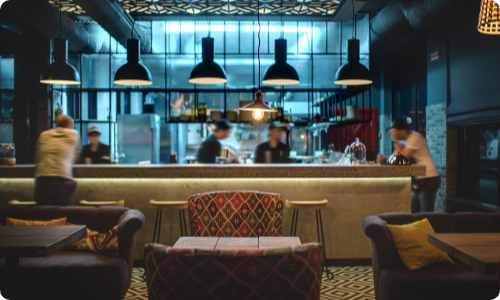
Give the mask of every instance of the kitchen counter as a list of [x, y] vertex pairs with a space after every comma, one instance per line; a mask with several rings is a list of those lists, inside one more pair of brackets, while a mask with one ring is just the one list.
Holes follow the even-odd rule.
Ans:
[[[421, 176], [425, 174], [425, 166], [382, 166], [378, 165], [370, 166], [341, 166], [320, 164], [316, 165], [310, 164], [277, 164], [273, 165], [263, 164], [256, 164], [252, 165], [89, 165], [77, 165], [73, 168], [74, 178], [216, 178], [338, 178], [359, 178], [408, 177]], [[34, 165], [19, 165], [8, 167], [0, 167], [0, 178], [32, 178], [34, 174]]]
[[[73, 198], [75, 206], [80, 200], [95, 201], [124, 200], [127, 207], [139, 210], [146, 216], [146, 223], [137, 236], [135, 259], [141, 259], [145, 243], [152, 241], [156, 211], [149, 208], [149, 201], [153, 199], [159, 201], [187, 200], [192, 194], [222, 190], [248, 190], [280, 193], [285, 200], [329, 200], [329, 206], [322, 213], [327, 255], [329, 259], [346, 260], [343, 264], [354, 265], [369, 263], [370, 254], [370, 242], [361, 229], [361, 221], [368, 216], [390, 212], [411, 212], [411, 177], [425, 175], [425, 166], [349, 166], [285, 164], [283, 165], [139, 165], [76, 165], [73, 170], [78, 186]], [[20, 165], [12, 167], [0, 167], [0, 205], [4, 205], [10, 200], [33, 201], [34, 176], [34, 165]], [[180, 235], [179, 216], [178, 211], [164, 211], [161, 233], [161, 243], [172, 246]], [[297, 233], [303, 243], [317, 241], [315, 211], [300, 211]], [[285, 207], [283, 219], [283, 236], [289, 236], [293, 211]]]

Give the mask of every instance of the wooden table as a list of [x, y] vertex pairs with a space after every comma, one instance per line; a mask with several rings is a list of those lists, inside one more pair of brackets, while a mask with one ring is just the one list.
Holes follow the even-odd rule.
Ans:
[[486, 274], [497, 275], [497, 266], [500, 259], [500, 233], [469, 233], [465, 234], [459, 233], [450, 233], [448, 234], [429, 234], [428, 239], [429, 243], [446, 253], [451, 257], [462, 262], [467, 265], [476, 269]]
[[180, 237], [173, 247], [178, 248], [186, 248], [209, 249], [213, 250], [232, 249], [240, 249], [251, 250], [277, 248], [285, 248], [293, 246], [301, 245], [300, 239], [297, 237], [258, 237], [240, 238], [236, 237], [232, 238], [220, 237]]
[[86, 234], [86, 225], [73, 225], [69, 226], [0, 226], [0, 257], [5, 257], [5, 270], [6, 278], [9, 282], [5, 285], [10, 289], [1, 293], [8, 299], [12, 299], [16, 298], [17, 290], [17, 277], [19, 266], [19, 258], [24, 257], [45, 257], [57, 252], [80, 238]]

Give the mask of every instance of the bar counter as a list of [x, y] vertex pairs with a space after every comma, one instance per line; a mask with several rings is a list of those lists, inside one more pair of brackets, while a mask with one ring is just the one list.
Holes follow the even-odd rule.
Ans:
[[[73, 199], [75, 205], [82, 199], [89, 201], [125, 200], [125, 206], [139, 210], [146, 215], [146, 223], [143, 229], [138, 233], [135, 259], [142, 259], [143, 245], [152, 240], [154, 226], [155, 212], [149, 208], [149, 200], [167, 201], [172, 200], [186, 200], [190, 195], [205, 192], [223, 190], [256, 190], [266, 192], [276, 192], [282, 194], [284, 199], [295, 200], [329, 200], [329, 208], [322, 212], [328, 259], [357, 260], [370, 258], [370, 242], [361, 229], [361, 221], [367, 216], [389, 212], [410, 212], [411, 184], [411, 177], [425, 175], [425, 166], [346, 166], [285, 164], [281, 165], [98, 165], [89, 166], [79, 164], [72, 169], [78, 183], [78, 187]], [[34, 165], [20, 165], [12, 167], [0, 167], [0, 205], [6, 205], [9, 200], [29, 201], [33, 199]], [[164, 212], [160, 243], [172, 246], [180, 235], [179, 217], [177, 212]], [[303, 243], [317, 241], [315, 215], [314, 211], [300, 211], [297, 234]], [[292, 216], [292, 211], [285, 208], [284, 215], [283, 236], [289, 235]]]

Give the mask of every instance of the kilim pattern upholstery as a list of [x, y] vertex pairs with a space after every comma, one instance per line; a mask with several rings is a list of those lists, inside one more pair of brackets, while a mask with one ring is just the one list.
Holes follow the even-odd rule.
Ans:
[[242, 237], [273, 236], [282, 236], [283, 200], [282, 196], [278, 194], [250, 191], [219, 191], [190, 196], [188, 203], [188, 210], [190, 217], [190, 224], [192, 236]]
[[320, 299], [322, 273], [323, 263], [322, 248], [320, 244], [313, 243], [289, 248], [261, 250], [205, 250], [167, 247], [159, 244], [149, 244], [145, 245], [144, 261], [148, 295], [149, 300], [193, 299], [192, 300], [256, 299], [316, 300]]

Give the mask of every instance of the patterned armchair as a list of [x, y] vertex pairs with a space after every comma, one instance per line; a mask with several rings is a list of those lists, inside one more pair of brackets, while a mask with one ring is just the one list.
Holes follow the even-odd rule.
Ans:
[[193, 300], [255, 299], [320, 300], [320, 294], [323, 263], [322, 248], [320, 244], [312, 243], [289, 248], [261, 250], [204, 250], [173, 248], [157, 244], [146, 244], [144, 254], [144, 263], [147, 282], [148, 298], [154, 300], [188, 299]]
[[282, 196], [279, 194], [251, 191], [219, 191], [214, 192], [199, 194], [191, 196], [188, 201], [188, 210], [190, 217], [190, 225], [193, 236], [243, 237], [272, 236], [282, 236], [283, 200]]

